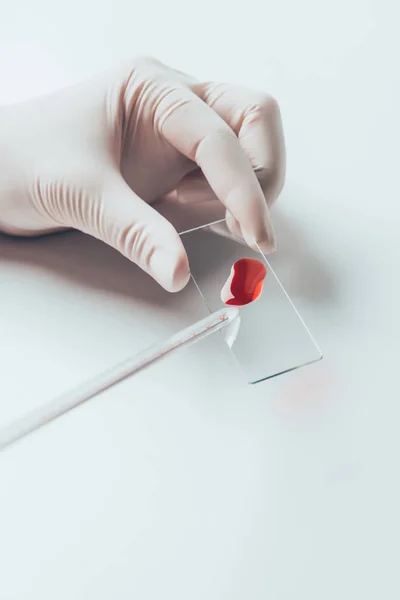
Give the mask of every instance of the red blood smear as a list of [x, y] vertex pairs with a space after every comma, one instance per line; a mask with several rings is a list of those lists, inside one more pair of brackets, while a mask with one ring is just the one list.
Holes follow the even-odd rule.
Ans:
[[243, 258], [234, 263], [230, 276], [221, 293], [221, 297], [225, 304], [231, 305], [242, 306], [251, 303], [259, 297], [262, 291], [263, 283], [267, 273], [265, 265], [260, 260], [249, 258]]

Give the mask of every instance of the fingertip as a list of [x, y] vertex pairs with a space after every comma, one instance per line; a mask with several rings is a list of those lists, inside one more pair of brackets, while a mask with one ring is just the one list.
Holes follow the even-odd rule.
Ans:
[[175, 268], [173, 270], [171, 280], [171, 285], [168, 291], [175, 293], [180, 291], [185, 288], [189, 281], [190, 277], [190, 271], [189, 264], [186, 252], [182, 252], [175, 264]]
[[187, 256], [184, 248], [174, 248], [171, 246], [164, 246], [156, 249], [151, 258], [149, 265], [150, 269], [150, 273], [166, 291], [173, 293], [181, 291], [188, 283], [190, 276], [190, 270]]
[[276, 239], [274, 235], [273, 238], [264, 240], [257, 241], [257, 245], [260, 250], [261, 250], [263, 254], [270, 254], [276, 251], [277, 249]]
[[239, 240], [243, 240], [248, 246], [257, 251], [261, 250], [265, 254], [270, 254], [276, 251], [276, 239], [274, 229], [272, 225], [267, 207], [264, 208], [266, 213], [260, 228], [260, 223], [256, 224], [256, 227], [253, 226], [253, 233], [243, 229], [239, 222], [228, 209], [226, 212], [226, 224], [231, 234]]
[[264, 254], [270, 254], [276, 250], [276, 238], [274, 228], [271, 221], [270, 212], [266, 203], [263, 207], [263, 212], [261, 222], [257, 223], [255, 229], [255, 234], [253, 238], [257, 243], [258, 247], [261, 249]]
[[238, 238], [240, 239], [244, 239], [244, 236], [239, 222], [232, 214], [228, 209], [226, 212], [226, 223], [229, 230], [233, 236]]
[[276, 251], [277, 245], [275, 233], [274, 228], [271, 221], [268, 208], [267, 209], [267, 215], [265, 225], [265, 235], [261, 237], [261, 239], [257, 241], [258, 245], [265, 254], [269, 254]]

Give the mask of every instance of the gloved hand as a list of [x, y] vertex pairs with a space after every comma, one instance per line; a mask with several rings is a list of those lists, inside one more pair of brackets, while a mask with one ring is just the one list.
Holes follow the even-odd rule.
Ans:
[[151, 207], [151, 203], [172, 193], [179, 202], [221, 201], [227, 209], [227, 223], [234, 234], [242, 234], [250, 245], [256, 240], [266, 251], [274, 249], [274, 236], [268, 208], [278, 195], [283, 185], [285, 166], [285, 153], [279, 107], [271, 97], [241, 88], [215, 83], [202, 83], [151, 58], [137, 58], [89, 80], [54, 94], [16, 105], [0, 107], [0, 231], [18, 235], [36, 235], [73, 227], [102, 240], [115, 248], [151, 275], [168, 291], [179, 291], [189, 279], [189, 267], [185, 251], [178, 234], [169, 222]]

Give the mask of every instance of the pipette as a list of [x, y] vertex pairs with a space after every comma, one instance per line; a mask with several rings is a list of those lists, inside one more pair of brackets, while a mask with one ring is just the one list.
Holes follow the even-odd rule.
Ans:
[[173, 335], [168, 339], [149, 348], [131, 357], [83, 384], [77, 388], [59, 396], [43, 406], [29, 413], [25, 416], [13, 422], [8, 426], [0, 431], [0, 451], [69, 411], [121, 381], [163, 358], [173, 351], [187, 346], [202, 339], [228, 325], [239, 315], [239, 308], [235, 306], [227, 306]]

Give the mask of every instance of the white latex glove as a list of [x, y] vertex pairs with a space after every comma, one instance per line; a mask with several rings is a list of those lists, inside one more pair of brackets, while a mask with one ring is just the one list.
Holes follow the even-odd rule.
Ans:
[[228, 210], [227, 219], [233, 234], [241, 233], [250, 245], [256, 240], [268, 251], [273, 249], [275, 243], [268, 208], [282, 189], [285, 167], [285, 154], [280, 114], [276, 101], [269, 96], [241, 88], [215, 83], [202, 83], [151, 58], [137, 58], [89, 80], [54, 94], [16, 105], [0, 107], [0, 231], [17, 235], [36, 235], [68, 228], [76, 228], [111, 245], [151, 275], [168, 291], [179, 291], [189, 279], [189, 265], [181, 240], [172, 225], [149, 204], [173, 192], [180, 203], [207, 199], [223, 203]]

